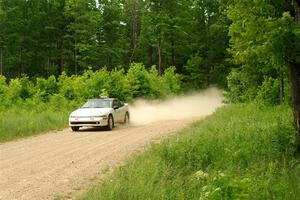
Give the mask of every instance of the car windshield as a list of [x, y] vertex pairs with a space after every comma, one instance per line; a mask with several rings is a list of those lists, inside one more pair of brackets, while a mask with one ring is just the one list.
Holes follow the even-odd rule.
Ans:
[[81, 107], [84, 108], [111, 108], [112, 106], [111, 107], [112, 102], [111, 100], [99, 99], [93, 99], [88, 101]]

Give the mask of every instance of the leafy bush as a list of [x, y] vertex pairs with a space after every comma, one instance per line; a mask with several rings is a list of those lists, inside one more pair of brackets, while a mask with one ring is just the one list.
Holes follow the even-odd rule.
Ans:
[[[62, 123], [66, 125], [67, 118], [55, 120], [53, 120], [57, 112], [66, 117], [71, 110], [82, 104], [88, 99], [97, 97], [104, 93], [111, 97], [115, 97], [125, 101], [129, 101], [136, 97], [151, 98], [161, 98], [180, 93], [181, 89], [180, 84], [180, 77], [175, 72], [175, 68], [168, 68], [163, 76], [159, 76], [156, 69], [152, 68], [149, 72], [142, 64], [133, 64], [126, 74], [124, 69], [109, 71], [105, 68], [94, 72], [90, 70], [85, 71], [82, 75], [76, 75], [68, 76], [64, 73], [56, 79], [53, 75], [47, 79], [41, 78], [32, 81], [27, 77], [12, 79], [8, 84], [5, 77], [0, 76], [0, 98], [1, 102], [0, 106], [1, 118], [0, 140], [6, 140], [24, 136], [29, 134], [35, 134], [48, 128], [55, 128], [56, 123], [60, 128]], [[25, 122], [30, 120], [35, 121], [44, 116], [45, 111], [49, 117], [44, 118], [46, 126], [42, 126], [37, 123], [28, 123], [16, 129], [11, 129], [9, 126], [21, 115]], [[9, 129], [12, 131], [7, 131]]]
[[[255, 101], [259, 102], [263, 104], [276, 105], [280, 105], [280, 81], [278, 78], [274, 78], [267, 76], [263, 77], [261, 81], [257, 81], [256, 85], [250, 84], [247, 76], [246, 78], [244, 73], [237, 69], [233, 69], [227, 78], [228, 88], [225, 96], [228, 102], [237, 103], [243, 103], [248, 102]], [[286, 78], [284, 81], [284, 103], [291, 102], [291, 94], [289, 84], [289, 82]]]
[[228, 86], [228, 90], [225, 94], [225, 96], [227, 99], [229, 101], [233, 103], [241, 102], [245, 102], [246, 100], [244, 94], [246, 87], [240, 73], [236, 70], [232, 70], [228, 76], [227, 78]]
[[161, 95], [166, 96], [175, 95], [173, 94], [178, 94], [182, 91], [181, 84], [181, 77], [180, 75], [175, 73], [176, 68], [174, 67], [170, 67], [165, 70], [163, 76], [160, 78], [162, 78], [161, 82], [161, 86], [163, 89], [163, 91]]
[[151, 81], [150, 76], [148, 72], [142, 64], [133, 64], [128, 71], [128, 80], [131, 87], [131, 89], [134, 98], [139, 97], [150, 97], [155, 93], [155, 89], [153, 92], [153, 86]]
[[256, 99], [257, 100], [260, 102], [262, 102], [273, 105], [278, 105], [280, 102], [279, 92], [280, 88], [279, 84], [279, 80], [270, 77], [265, 79], [261, 87], [259, 88], [258, 93]]
[[192, 57], [187, 61], [187, 65], [184, 67], [187, 72], [188, 72], [188, 76], [185, 77], [188, 86], [194, 88], [198, 89], [202, 89], [208, 87], [209, 81], [209, 68], [205, 65], [207, 64], [204, 57], [199, 56], [197, 55]]
[[53, 95], [54, 94], [58, 93], [58, 84], [55, 77], [53, 76], [51, 76], [47, 79], [41, 78], [37, 78], [36, 81], [36, 85], [37, 95], [35, 96], [41, 97], [44, 102], [47, 102], [49, 100], [49, 96]]
[[122, 70], [115, 70], [110, 73], [110, 76], [106, 84], [106, 85], [105, 89], [108, 91], [108, 95], [112, 97], [118, 97], [119, 99], [124, 101], [133, 99], [132, 98], [132, 93], [128, 79], [126, 77], [124, 70], [120, 69]]

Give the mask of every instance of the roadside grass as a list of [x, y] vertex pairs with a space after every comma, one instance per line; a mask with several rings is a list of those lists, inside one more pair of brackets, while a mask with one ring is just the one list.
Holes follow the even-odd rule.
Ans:
[[204, 120], [195, 123], [178, 134], [158, 144], [154, 144], [149, 150], [133, 158], [124, 166], [118, 168], [112, 176], [108, 177], [99, 185], [90, 189], [80, 200], [113, 199], [171, 199], [289, 199], [299, 199], [300, 193], [300, 159], [294, 156], [294, 134], [292, 124], [292, 115], [288, 106], [266, 107], [253, 104], [246, 105], [231, 105], [221, 108], [214, 114]]
[[48, 109], [42, 110], [31, 110], [16, 109], [12, 110], [8, 110], [4, 112], [0, 112], [0, 142], [4, 142], [9, 141], [16, 139], [30, 136], [38, 134], [51, 130], [56, 130], [61, 129], [67, 126], [68, 122], [68, 118], [69, 112], [67, 111], [57, 111]]

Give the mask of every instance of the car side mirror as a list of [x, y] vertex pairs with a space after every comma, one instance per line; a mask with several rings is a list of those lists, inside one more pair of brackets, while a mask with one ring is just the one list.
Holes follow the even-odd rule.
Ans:
[[118, 109], [119, 107], [118, 106], [114, 106], [113, 109]]

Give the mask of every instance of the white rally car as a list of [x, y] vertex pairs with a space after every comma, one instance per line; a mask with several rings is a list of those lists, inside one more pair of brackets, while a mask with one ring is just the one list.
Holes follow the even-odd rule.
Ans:
[[100, 98], [98, 99], [90, 99], [80, 108], [71, 113], [69, 117], [69, 125], [73, 131], [78, 131], [80, 127], [105, 127], [109, 130], [112, 130], [116, 122], [117, 123], [129, 123], [129, 113], [128, 104], [122, 102], [115, 98]]

